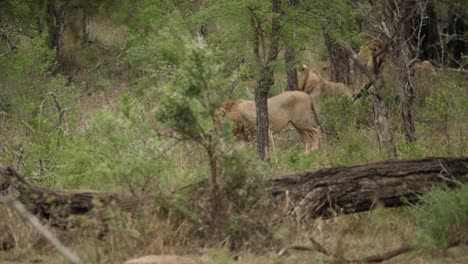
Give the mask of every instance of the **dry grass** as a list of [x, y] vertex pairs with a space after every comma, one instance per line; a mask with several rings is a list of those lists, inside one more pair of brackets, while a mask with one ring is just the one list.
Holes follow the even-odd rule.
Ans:
[[[66, 232], [56, 230], [56, 233], [64, 243], [70, 247], [87, 263], [122, 263], [126, 260], [136, 257], [148, 255], [169, 255], [190, 256], [198, 263], [240, 263], [233, 260], [234, 256], [240, 258], [241, 263], [320, 263], [334, 261], [341, 259], [358, 259], [392, 250], [406, 243], [416, 243], [414, 224], [404, 209], [379, 209], [369, 212], [340, 216], [326, 220], [320, 219], [310, 221], [300, 226], [295, 225], [286, 218], [279, 235], [274, 238], [283, 247], [294, 245], [301, 245], [312, 247], [310, 237], [322, 245], [333, 256], [327, 256], [316, 251], [290, 251], [284, 256], [275, 256], [281, 247], [266, 248], [260, 252], [245, 250], [233, 252], [220, 248], [221, 244], [213, 244], [207, 247], [206, 241], [200, 241], [190, 235], [188, 223], [177, 221], [170, 216], [162, 217], [151, 208], [145, 208], [136, 218], [123, 214], [109, 225], [109, 231], [102, 240], [98, 239], [99, 224], [92, 221], [84, 221], [80, 227]], [[66, 262], [47, 242], [42, 240], [35, 231], [12, 211], [2, 207], [1, 212], [0, 226], [14, 241], [13, 249], [0, 252], [0, 263], [13, 263], [44, 262], [54, 264]], [[391, 259], [386, 263], [466, 263], [468, 256], [468, 246], [459, 246], [445, 250], [419, 249]]]

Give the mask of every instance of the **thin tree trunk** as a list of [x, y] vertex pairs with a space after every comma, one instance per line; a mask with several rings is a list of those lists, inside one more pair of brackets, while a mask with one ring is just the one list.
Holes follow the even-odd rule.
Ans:
[[379, 146], [381, 150], [384, 149], [386, 154], [387, 158], [394, 158], [397, 156], [397, 152], [394, 140], [394, 134], [392, 129], [390, 126], [388, 108], [385, 103], [383, 96], [383, 89], [384, 85], [382, 79], [380, 75], [378, 75], [376, 81], [374, 82], [375, 94], [374, 92], [373, 110], [373, 114], [374, 124], [378, 138]]
[[[395, 145], [393, 131], [390, 126], [388, 115], [388, 108], [385, 103], [383, 95], [383, 90], [384, 84], [381, 76], [378, 71], [378, 65], [375, 65], [376, 68], [373, 70], [369, 69], [365, 63], [360, 60], [358, 56], [349, 44], [345, 44], [344, 49], [355, 64], [357, 66], [362, 70], [373, 84], [375, 89], [373, 106], [374, 122], [375, 127], [378, 138], [379, 145], [381, 150], [384, 149], [387, 157], [392, 158], [397, 156], [396, 146]], [[373, 53], [374, 61], [377, 61], [374, 54]]]
[[326, 31], [323, 33], [329, 57], [330, 63], [330, 72], [331, 80], [335, 82], [343, 83], [347, 85], [351, 84], [352, 80], [351, 77], [349, 59], [348, 55], [345, 50], [337, 45]]
[[272, 82], [273, 72], [270, 66], [268, 65], [262, 69], [260, 80], [257, 83], [255, 91], [256, 118], [257, 152], [261, 159], [265, 159], [267, 156], [269, 144], [268, 136], [269, 128], [268, 107], [267, 102], [270, 87]]
[[449, 20], [448, 33], [450, 37], [451, 35], [451, 40], [447, 43], [449, 62], [448, 60], [448, 65], [454, 67], [458, 67], [463, 66], [462, 55], [467, 52], [465, 45], [465, 40], [464, 36], [466, 27], [464, 20], [452, 7], [449, 11]]
[[[298, 82], [296, 66], [297, 63], [296, 54], [295, 48], [291, 45], [290, 44], [285, 46], [285, 60], [287, 80], [287, 90], [290, 91], [298, 90]], [[298, 0], [289, 0], [288, 2], [288, 6], [291, 7], [295, 8], [298, 4]], [[290, 41], [294, 41], [296, 37], [296, 33], [297, 32], [293, 31], [291, 36], [290, 37]], [[293, 23], [295, 22], [294, 20]]]
[[434, 2], [433, 0], [430, 0], [426, 8], [426, 14], [427, 18], [426, 18], [421, 30], [424, 37], [422, 41], [421, 48], [421, 52], [420, 56], [421, 60], [433, 60], [438, 62], [443, 63], [442, 59], [443, 57], [441, 53], [441, 46], [438, 29], [438, 20], [437, 15], [435, 11]]
[[208, 153], [210, 161], [211, 179], [212, 197], [212, 219], [213, 223], [217, 225], [221, 223], [224, 217], [224, 209], [223, 207], [221, 194], [218, 181], [217, 158], [215, 154], [211, 151], [208, 151]]
[[64, 13], [66, 9], [66, 3], [58, 3], [54, 0], [47, 1], [47, 15], [46, 17], [48, 28], [49, 48], [55, 48], [58, 61], [61, 62], [62, 51], [63, 43], [64, 21]]
[[400, 13], [390, 12], [386, 12], [384, 18], [386, 23], [389, 27], [390, 33], [394, 35], [390, 45], [391, 51], [391, 57], [396, 69], [396, 85], [400, 95], [401, 103], [400, 113], [401, 113], [403, 131], [407, 142], [416, 142], [415, 128], [413, 116], [414, 89], [413, 84], [414, 68], [414, 64], [410, 63], [412, 59], [417, 57], [415, 50], [411, 48], [409, 43], [415, 35], [417, 36], [419, 24], [413, 27], [412, 22], [419, 19], [414, 19], [418, 14], [416, 7], [415, 9], [416, 2], [408, 0], [398, 3], [391, 0], [387, 0], [386, 5], [388, 10], [400, 10]]
[[[408, 65], [407, 60], [403, 51], [404, 47], [400, 49], [395, 49], [393, 54], [392, 59], [396, 67], [397, 73], [396, 84], [399, 89], [399, 91], [401, 102], [401, 109], [400, 109], [403, 127], [405, 138], [407, 142], [416, 142], [416, 135], [414, 122], [413, 115], [413, 109], [415, 94], [412, 80], [414, 75], [414, 68], [412, 65]], [[403, 47], [407, 44], [402, 43]]]
[[291, 91], [298, 90], [298, 84], [297, 71], [295, 66], [296, 64], [296, 60], [295, 51], [293, 47], [289, 45], [285, 47], [285, 59], [286, 65], [287, 85], [287, 90]]
[[259, 31], [257, 23], [256, 23], [254, 15], [252, 13], [251, 18], [251, 26], [254, 33], [254, 39], [253, 52], [257, 61], [261, 60], [260, 59], [260, 53], [259, 49], [260, 43]]
[[[271, 34], [269, 37], [270, 43], [267, 60], [261, 70], [259, 81], [258, 79], [255, 92], [256, 118], [257, 151], [261, 159], [267, 158], [268, 144], [269, 122], [268, 117], [268, 108], [267, 101], [269, 94], [270, 87], [274, 84], [274, 73], [271, 65], [277, 58], [279, 47], [280, 22], [278, 17], [274, 17], [272, 20], [272, 29]], [[281, 0], [272, 0], [272, 11], [277, 14], [280, 14], [281, 4]]]

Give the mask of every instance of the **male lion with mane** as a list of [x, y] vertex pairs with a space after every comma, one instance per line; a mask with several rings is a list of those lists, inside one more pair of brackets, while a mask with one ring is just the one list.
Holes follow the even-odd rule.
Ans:
[[329, 96], [336, 94], [340, 94], [344, 95], [349, 98], [352, 98], [353, 92], [351, 88], [344, 84], [330, 81], [321, 76], [319, 72], [315, 68], [305, 65], [303, 65], [302, 69], [298, 70], [297, 74], [298, 82], [298, 90], [309, 94], [312, 99], [316, 112], [320, 112], [320, 104], [323, 99]]
[[[270, 129], [272, 133], [277, 133], [281, 131], [291, 123], [295, 128], [300, 136], [302, 141], [305, 145], [305, 153], [318, 149], [319, 141], [321, 136], [321, 132], [312, 101], [309, 95], [300, 91], [288, 91], [268, 99], [268, 106]], [[250, 100], [238, 100], [225, 103], [221, 110], [224, 114], [234, 122], [234, 132], [237, 138], [242, 140], [249, 141], [253, 139], [256, 134], [256, 109], [255, 102]]]

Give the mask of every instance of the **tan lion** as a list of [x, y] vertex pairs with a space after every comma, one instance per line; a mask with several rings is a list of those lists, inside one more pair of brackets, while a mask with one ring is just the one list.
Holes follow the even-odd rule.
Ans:
[[312, 99], [314, 106], [316, 111], [319, 112], [320, 108], [320, 102], [325, 98], [331, 95], [338, 94], [342, 94], [350, 98], [354, 95], [351, 88], [344, 84], [330, 81], [322, 77], [318, 71], [312, 67], [304, 65], [303, 66], [302, 70], [298, 70], [297, 74], [298, 82], [298, 90], [309, 94]]
[[[288, 91], [268, 99], [268, 105], [270, 128], [272, 133], [277, 133], [281, 131], [291, 123], [295, 128], [300, 136], [302, 141], [305, 145], [305, 153], [318, 149], [319, 141], [321, 134], [321, 130], [317, 121], [314, 106], [309, 95], [300, 91]], [[255, 137], [256, 125], [256, 111], [255, 102], [250, 100], [238, 100], [225, 103], [221, 111], [234, 122], [234, 132], [238, 139], [249, 141]]]

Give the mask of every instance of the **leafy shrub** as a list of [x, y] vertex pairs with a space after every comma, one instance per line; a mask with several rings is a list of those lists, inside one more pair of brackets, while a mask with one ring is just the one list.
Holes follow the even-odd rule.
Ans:
[[84, 188], [99, 189], [120, 188], [125, 187], [132, 192], [137, 194], [146, 191], [156, 181], [160, 180], [160, 174], [167, 160], [156, 156], [161, 155], [159, 149], [164, 146], [158, 139], [152, 129], [145, 126], [144, 118], [139, 119], [144, 113], [143, 109], [132, 108], [128, 97], [124, 96], [118, 107], [122, 111], [116, 113], [109, 110], [103, 110], [99, 112], [91, 120], [88, 126], [81, 134], [77, 136], [68, 144], [61, 160], [61, 166], [56, 179], [58, 186], [69, 188]]
[[343, 96], [333, 96], [324, 100], [321, 105], [321, 109], [320, 118], [325, 128], [335, 131], [339, 133], [353, 126], [363, 126], [367, 127], [370, 126], [371, 118], [371, 97], [365, 97], [354, 102]]
[[55, 50], [47, 48], [47, 34], [43, 34], [32, 39], [31, 43], [27, 43], [26, 47], [16, 50], [7, 54], [6, 58], [2, 59], [2, 63], [5, 63], [2, 72], [0, 72], [0, 80], [2, 83], [2, 89], [5, 96], [10, 99], [9, 103], [12, 108], [8, 109], [13, 112], [21, 114], [24, 105], [31, 102], [38, 103], [47, 88], [48, 78], [50, 72], [55, 69]]
[[464, 243], [468, 242], [468, 185], [461, 183], [457, 189], [439, 188], [434, 188], [422, 197], [422, 203], [411, 210], [412, 214], [415, 218], [421, 237], [425, 241], [429, 242], [429, 245], [443, 248], [455, 242], [460, 242]]

